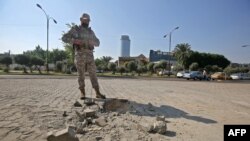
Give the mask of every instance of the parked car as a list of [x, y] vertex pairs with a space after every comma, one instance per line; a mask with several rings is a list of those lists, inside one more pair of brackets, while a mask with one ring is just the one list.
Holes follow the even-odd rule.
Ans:
[[250, 74], [248, 73], [238, 73], [230, 75], [231, 78], [235, 80], [235, 79], [238, 80], [243, 80], [250, 79]]
[[168, 75], [170, 73], [171, 76], [173, 73], [171, 70], [170, 72], [167, 70], [163, 70], [165, 71], [159, 71], [159, 73], [157, 74], [162, 75]]
[[211, 77], [212, 80], [228, 80], [233, 79], [231, 77], [227, 75], [223, 72], [217, 72], [211, 75]]
[[103, 73], [105, 71], [97, 69], [96, 72], [97, 73]]
[[203, 74], [201, 72], [197, 71], [191, 71], [188, 73], [184, 73], [183, 79], [184, 78], [188, 79], [187, 80], [191, 79], [196, 80], [197, 79], [202, 80], [203, 78]]
[[176, 74], [177, 78], [183, 78], [184, 74], [184, 73], [188, 73], [190, 71], [180, 71]]

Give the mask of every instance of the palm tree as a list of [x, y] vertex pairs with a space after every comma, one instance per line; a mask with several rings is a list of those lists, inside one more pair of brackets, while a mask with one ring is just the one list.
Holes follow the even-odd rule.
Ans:
[[181, 44], [177, 44], [174, 50], [174, 57], [176, 57], [177, 61], [182, 65], [184, 69], [187, 68], [187, 62], [189, 55], [190, 57], [191, 51], [192, 53], [191, 46], [187, 43], [183, 43]]
[[103, 56], [101, 59], [102, 61], [108, 64], [113, 58], [110, 56]]
[[[73, 45], [67, 42], [65, 42], [63, 41], [64, 44], [63, 45], [65, 49], [67, 58], [68, 64], [72, 64], [70, 65], [74, 64], [74, 59], [75, 55], [74, 57], [75, 51], [74, 53]], [[63, 30], [62, 37], [64, 36], [68, 36], [66, 34], [72, 30], [72, 28], [76, 26], [76, 24], [74, 23], [69, 23], [71, 24], [67, 23], [66, 25], [69, 29], [69, 30], [68, 32], [64, 32]]]
[[110, 56], [104, 56], [100, 58], [101, 61], [104, 67], [105, 72], [108, 68], [108, 65], [109, 63], [113, 58]]

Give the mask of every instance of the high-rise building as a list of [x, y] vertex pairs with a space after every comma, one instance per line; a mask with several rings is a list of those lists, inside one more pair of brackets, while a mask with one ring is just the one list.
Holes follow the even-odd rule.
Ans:
[[130, 40], [128, 35], [122, 35], [121, 38], [121, 52], [120, 57], [129, 57], [130, 55]]

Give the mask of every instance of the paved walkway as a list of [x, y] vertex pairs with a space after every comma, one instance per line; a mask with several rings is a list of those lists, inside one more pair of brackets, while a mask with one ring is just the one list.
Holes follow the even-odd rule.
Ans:
[[[165, 138], [169, 140], [223, 140], [223, 124], [250, 124], [250, 83], [216, 83], [201, 81], [161, 81], [157, 80], [127, 79], [99, 78], [101, 90], [107, 97], [125, 98], [140, 104], [145, 104], [152, 103], [159, 112], [167, 117], [169, 121], [168, 125], [169, 135]], [[7, 141], [18, 140], [44, 140], [44, 133], [51, 130], [63, 128], [66, 119], [62, 117], [63, 111], [70, 111], [73, 104], [80, 94], [77, 83], [76, 77], [52, 78], [45, 76], [41, 77], [37, 76], [26, 79], [22, 76], [15, 77], [11, 76], [0, 76], [0, 140]], [[89, 78], [86, 82], [86, 89], [88, 96], [94, 95], [94, 90], [91, 89]]]

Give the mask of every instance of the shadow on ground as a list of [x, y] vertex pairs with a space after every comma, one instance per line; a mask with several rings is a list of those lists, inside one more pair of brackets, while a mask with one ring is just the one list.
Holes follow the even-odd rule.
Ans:
[[153, 117], [160, 116], [164, 116], [167, 118], [183, 118], [207, 124], [210, 124], [217, 123], [217, 121], [203, 117], [191, 115], [188, 113], [180, 109], [167, 105], [162, 105], [159, 107], [155, 106], [150, 103], [148, 104], [144, 104], [138, 103], [134, 101], [129, 101], [125, 99], [109, 99], [106, 105], [106, 109], [107, 109], [110, 111], [116, 111], [125, 113], [128, 111], [132, 114], [140, 116], [148, 116]]
[[[217, 123], [217, 121], [203, 117], [199, 116], [192, 115], [180, 109], [167, 105], [155, 106], [150, 103], [146, 104], [139, 103], [135, 101], [130, 101], [126, 99], [115, 99], [109, 98], [105, 100], [103, 107], [104, 108], [104, 112], [112, 112], [125, 113], [129, 112], [131, 115], [135, 115], [143, 117], [151, 117], [164, 116], [168, 119], [169, 118], [183, 118], [206, 124], [212, 124]], [[176, 135], [176, 133], [177, 132], [168, 130], [164, 135], [170, 137], [175, 137]], [[168, 121], [166, 120], [166, 122], [170, 122]]]
[[155, 117], [159, 115], [160, 116], [164, 116], [167, 118], [183, 118], [207, 124], [210, 124], [217, 123], [217, 121], [203, 117], [191, 115], [188, 113], [180, 109], [178, 109], [174, 107], [167, 105], [162, 105], [159, 107], [153, 105], [149, 103], [150, 104], [143, 104], [132, 101], [128, 102], [131, 104], [136, 111], [137, 112], [131, 113], [142, 116], [146, 116]]

